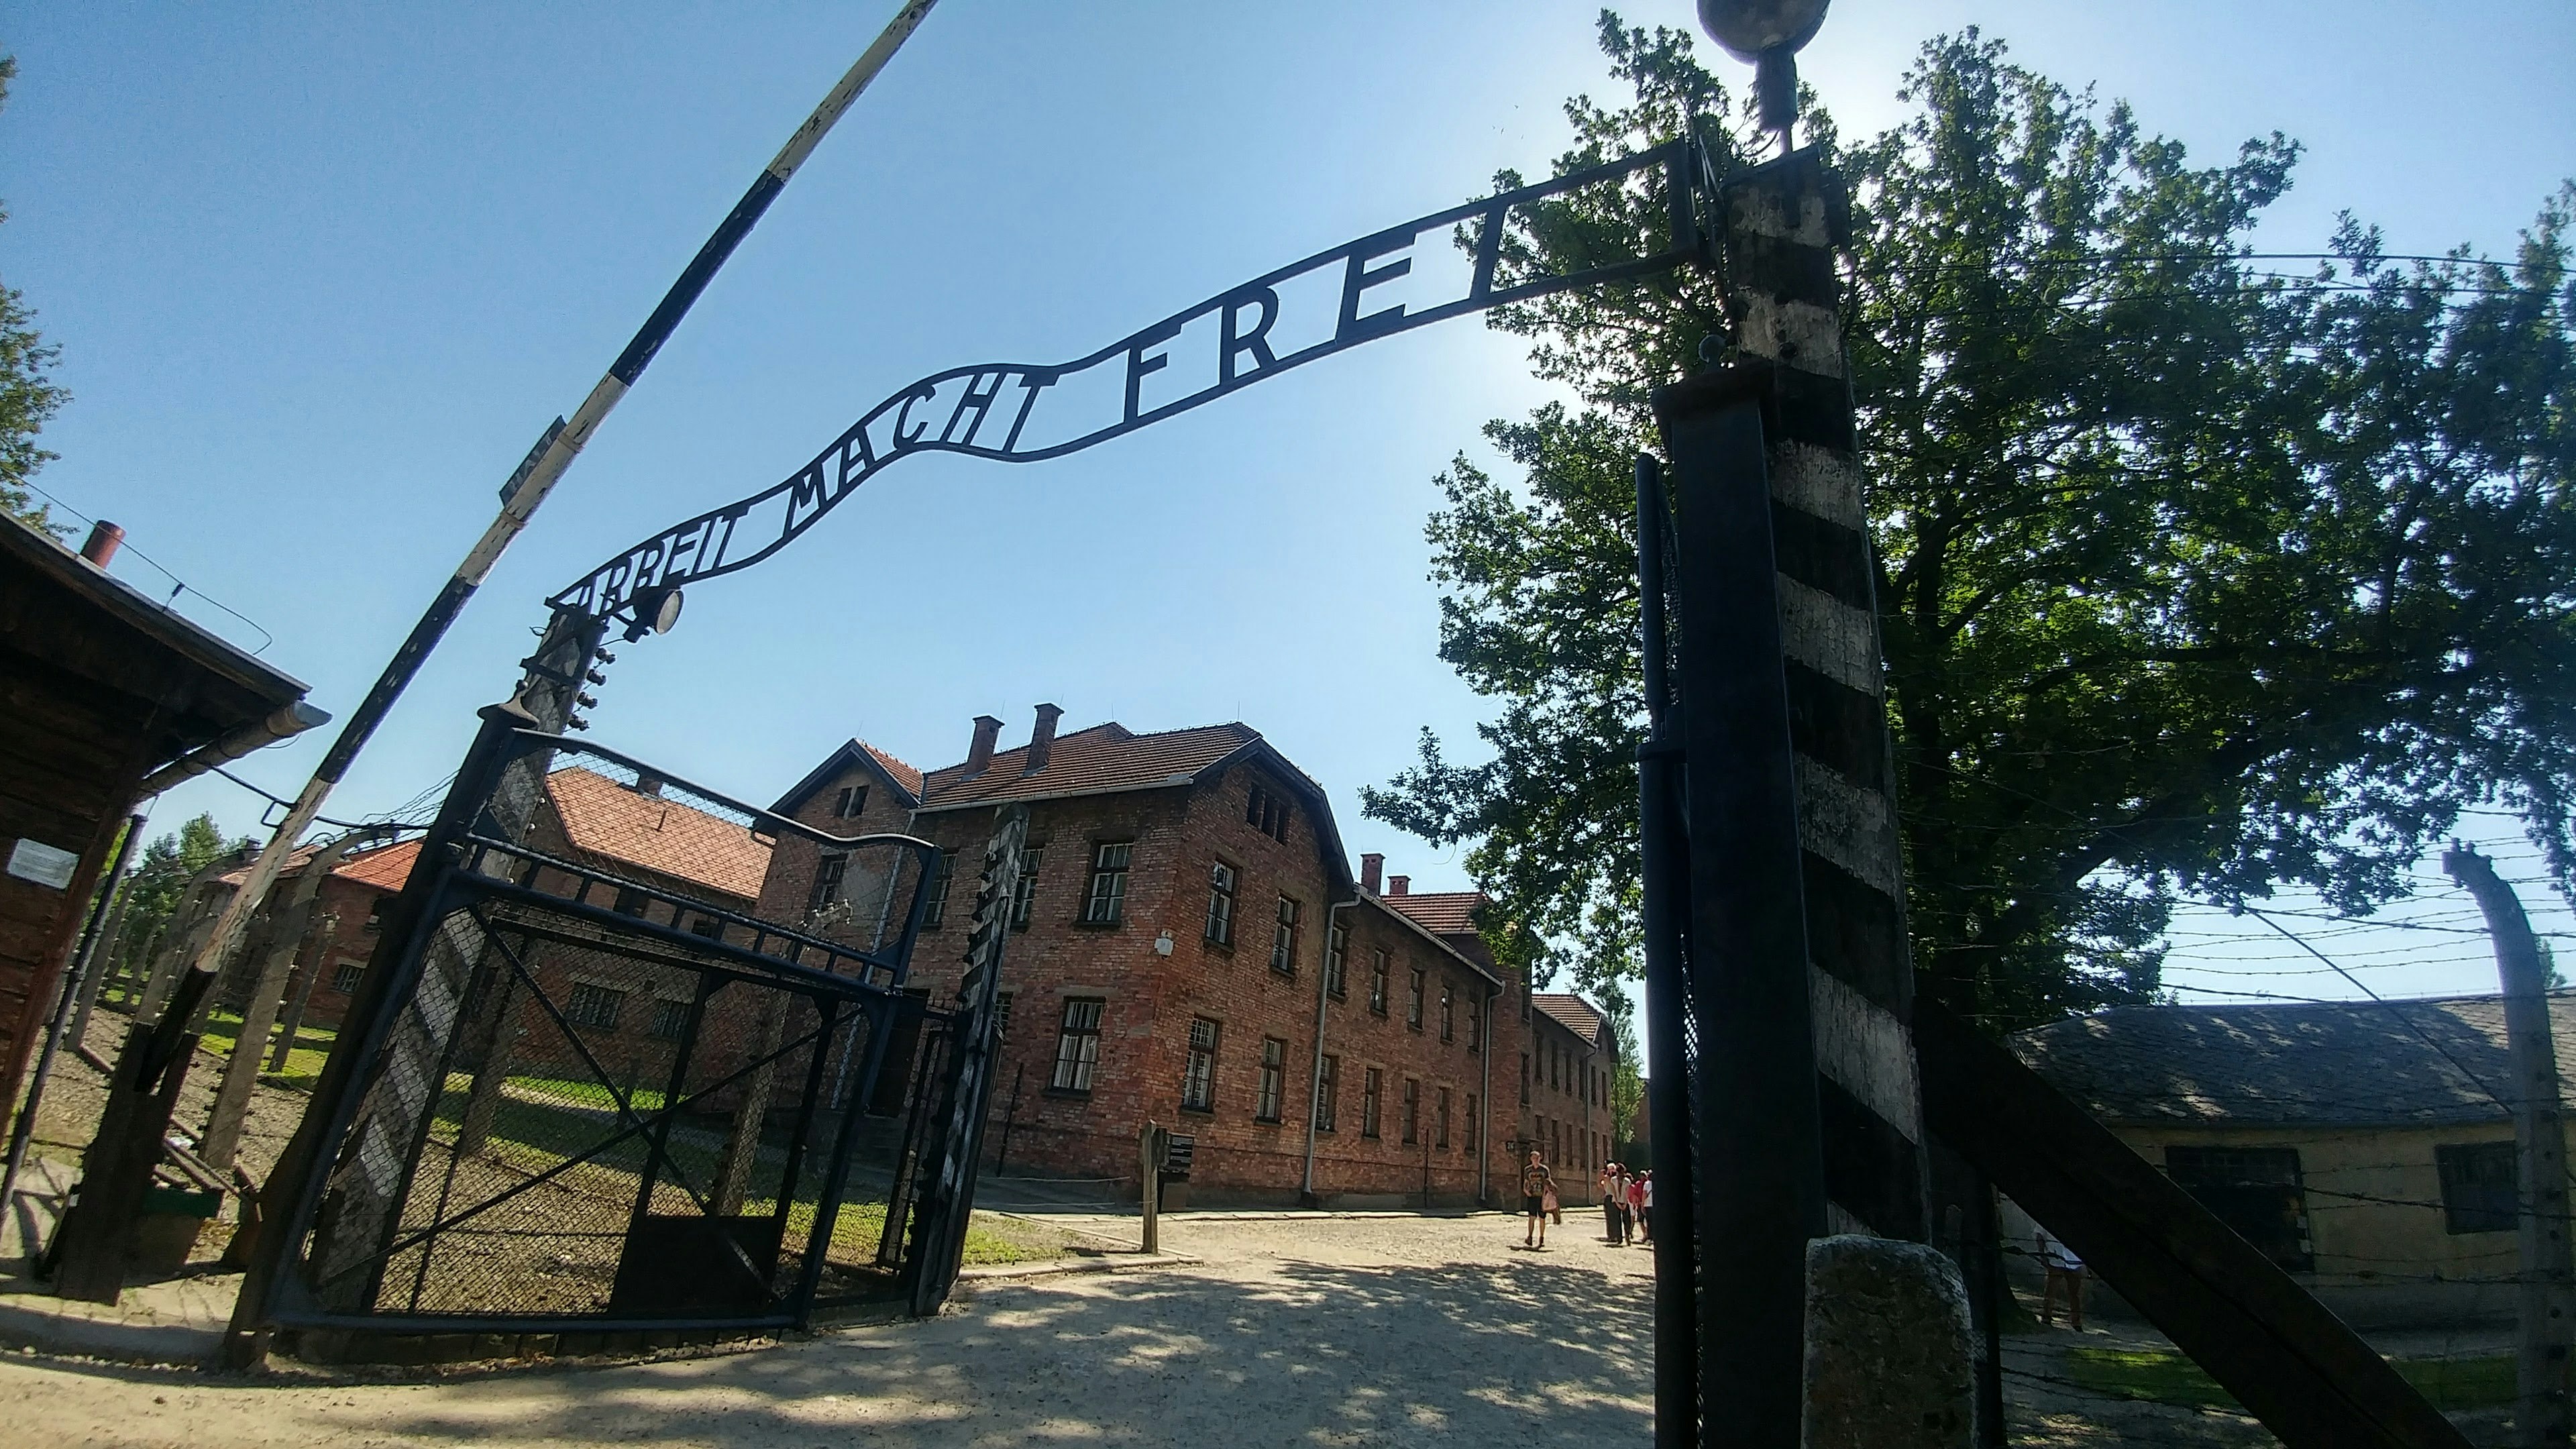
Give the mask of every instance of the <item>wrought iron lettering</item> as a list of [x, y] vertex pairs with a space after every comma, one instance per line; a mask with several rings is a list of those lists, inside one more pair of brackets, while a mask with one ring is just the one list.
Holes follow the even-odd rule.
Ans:
[[[1699, 257], [1690, 199], [1705, 187], [1704, 168], [1685, 141], [1448, 209], [1317, 254], [1167, 317], [1081, 359], [1063, 364], [985, 363], [925, 376], [884, 400], [782, 483], [674, 526], [608, 560], [549, 601], [604, 617], [630, 611], [639, 597], [749, 567], [777, 552], [883, 468], [912, 453], [941, 451], [1012, 462], [1036, 461], [1075, 452], [1190, 409], [1272, 375], [1368, 341], [1467, 314], [1568, 289], [1669, 270]], [[1673, 197], [1675, 226], [1663, 249], [1574, 272], [1498, 280], [1502, 234], [1514, 211], [1584, 187], [1619, 183], [1659, 168]], [[1420, 248], [1427, 236], [1464, 224], [1476, 231], [1464, 278], [1452, 294], [1423, 296], [1438, 268]]]

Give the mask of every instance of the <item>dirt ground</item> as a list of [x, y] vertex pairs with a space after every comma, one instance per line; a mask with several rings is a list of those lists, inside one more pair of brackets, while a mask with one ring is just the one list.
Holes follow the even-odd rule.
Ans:
[[[1651, 1254], [1599, 1243], [1597, 1221], [1570, 1215], [1544, 1254], [1519, 1251], [1519, 1221], [1499, 1216], [1260, 1217], [1167, 1215], [1161, 1245], [1199, 1262], [1132, 1273], [1055, 1273], [972, 1284], [940, 1319], [849, 1328], [778, 1346], [652, 1363], [341, 1380], [296, 1367], [265, 1379], [0, 1355], [0, 1444], [177, 1446], [550, 1445], [784, 1446], [882, 1444], [944, 1449], [1035, 1443], [1364, 1446], [1455, 1442], [1497, 1446], [1651, 1442]], [[2257, 1446], [2277, 1442], [2242, 1416], [2174, 1406], [2112, 1402], [2063, 1382], [2059, 1367], [2074, 1335], [2061, 1331], [2007, 1341], [2013, 1442], [2058, 1449], [2121, 1445]], [[1131, 1238], [1135, 1219], [1059, 1217], [1058, 1225]]]

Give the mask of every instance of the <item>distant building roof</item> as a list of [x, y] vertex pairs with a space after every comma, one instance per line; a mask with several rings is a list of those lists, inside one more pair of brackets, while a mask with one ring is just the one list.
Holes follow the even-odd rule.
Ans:
[[[923, 809], [936, 810], [1034, 798], [1112, 792], [1190, 784], [1211, 767], [1220, 765], [1262, 741], [1258, 732], [1239, 722], [1138, 735], [1112, 721], [1054, 738], [1043, 768], [1027, 773], [1027, 746], [996, 753], [984, 769], [970, 774], [963, 763], [928, 772], [924, 782]], [[1314, 788], [1312, 782], [1279, 759], [1294, 783]]]
[[1390, 894], [1381, 897], [1381, 903], [1436, 934], [1472, 934], [1478, 929], [1473, 914], [1489, 901], [1480, 891]]
[[[2508, 1120], [2508, 1113], [2492, 1094], [2511, 1090], [2501, 998], [2474, 996], [2391, 1002], [2122, 1007], [2021, 1032], [2009, 1044], [2036, 1071], [2106, 1121], [2134, 1124], [2187, 1123], [2266, 1125], [2431, 1125]], [[2576, 992], [2549, 998], [2553, 1035], [2576, 1041]]]
[[346, 879], [387, 891], [399, 891], [406, 882], [419, 855], [420, 840], [411, 839], [351, 856], [332, 872], [335, 878]]
[[1578, 995], [1567, 993], [1534, 993], [1529, 997], [1533, 1006], [1587, 1042], [1603, 1041], [1603, 1029], [1606, 1019], [1600, 1011]]
[[547, 790], [568, 841], [577, 849], [700, 885], [747, 901], [757, 899], [768, 865], [771, 847], [740, 825], [655, 794], [642, 793], [585, 768], [558, 769], [547, 776]]

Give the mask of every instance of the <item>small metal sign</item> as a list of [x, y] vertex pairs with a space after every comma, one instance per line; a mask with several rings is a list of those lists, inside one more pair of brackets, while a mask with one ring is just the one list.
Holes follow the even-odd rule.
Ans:
[[58, 890], [67, 889], [79, 862], [79, 854], [30, 839], [19, 839], [11, 851], [6, 868], [10, 876]]

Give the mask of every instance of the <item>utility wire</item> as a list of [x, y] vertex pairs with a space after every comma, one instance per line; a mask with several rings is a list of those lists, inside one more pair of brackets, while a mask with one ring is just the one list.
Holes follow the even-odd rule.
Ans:
[[2380, 996], [2358, 977], [2256, 908], [2239, 904], [2238, 908], [2285, 937], [2337, 973], [2372, 1001], [2386, 1008], [2465, 1078], [2507, 1112], [2513, 1111], [2511, 1105], [2482, 1078], [2472, 1071], [2435, 1038], [2394, 1003]]

